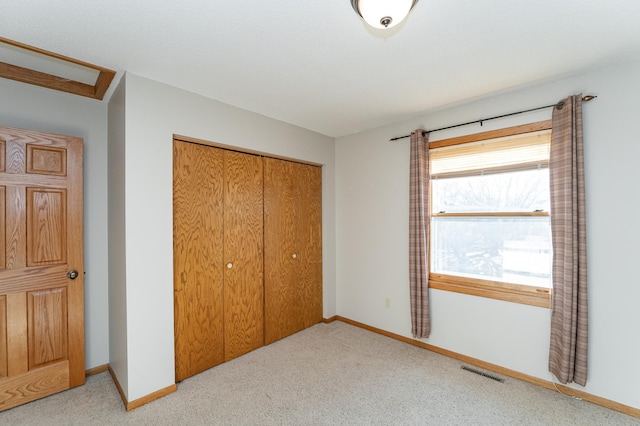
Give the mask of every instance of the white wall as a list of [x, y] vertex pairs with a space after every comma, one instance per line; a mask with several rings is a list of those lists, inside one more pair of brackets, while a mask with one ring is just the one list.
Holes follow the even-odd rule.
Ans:
[[[324, 316], [335, 315], [335, 294], [334, 139], [271, 119], [131, 74], [127, 74], [125, 94], [125, 195], [124, 208], [126, 212], [125, 234], [126, 272], [127, 386], [125, 390], [129, 402], [173, 384], [174, 380], [172, 191], [172, 136], [177, 134], [234, 146], [323, 164], [323, 276]], [[121, 354], [113, 354], [122, 359], [126, 358]]]
[[[636, 97], [640, 62], [632, 62], [570, 78], [564, 78], [509, 93], [500, 94], [417, 117], [408, 121], [341, 138], [336, 141], [336, 205], [337, 311], [339, 315], [409, 337], [411, 328], [408, 283], [408, 204], [409, 140], [388, 142], [389, 138], [407, 134], [417, 128], [431, 129], [553, 103], [569, 95], [580, 93], [598, 95], [597, 99], [584, 105], [585, 155], [587, 206], [589, 288], [589, 376], [585, 391], [635, 408], [640, 408], [640, 369], [636, 366], [640, 355], [640, 309], [635, 305], [640, 298], [640, 283], [637, 272], [638, 241], [640, 237], [640, 192], [637, 187], [640, 175], [636, 160], [640, 157], [640, 141], [636, 133], [640, 106]], [[546, 309], [431, 289], [432, 335], [425, 341], [430, 344], [547, 380], [552, 380], [547, 368], [550, 315]], [[552, 115], [549, 110], [527, 114], [431, 134], [433, 140], [547, 119]], [[385, 309], [385, 297], [391, 297], [391, 309]]]
[[84, 139], [84, 252], [85, 272], [85, 365], [87, 369], [109, 363], [108, 313], [107, 292], [108, 281], [107, 258], [107, 103], [25, 84], [0, 78], [0, 125], [39, 131], [80, 137]]
[[126, 83], [123, 77], [110, 98], [108, 109], [108, 164], [109, 168], [108, 179], [109, 270], [109, 364], [125, 394], [128, 388], [127, 333], [126, 261], [125, 206], [125, 125], [126, 121], [125, 100], [125, 91]]

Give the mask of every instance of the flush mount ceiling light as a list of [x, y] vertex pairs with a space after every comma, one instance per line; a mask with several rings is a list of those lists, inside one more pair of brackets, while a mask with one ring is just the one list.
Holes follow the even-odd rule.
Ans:
[[355, 11], [363, 18], [366, 23], [375, 28], [383, 29], [392, 27], [398, 24], [404, 20], [415, 5], [418, 0], [351, 0], [351, 4]]

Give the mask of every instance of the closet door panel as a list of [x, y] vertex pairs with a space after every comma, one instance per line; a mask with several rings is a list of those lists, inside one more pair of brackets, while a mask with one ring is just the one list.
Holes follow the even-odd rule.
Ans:
[[301, 328], [306, 328], [321, 321], [323, 313], [322, 300], [322, 242], [321, 213], [322, 209], [321, 168], [319, 167], [301, 164], [296, 164], [299, 199], [297, 222], [297, 243], [300, 254], [296, 270], [298, 293], [300, 309], [298, 313]]
[[255, 349], [264, 345], [263, 241], [263, 164], [262, 157], [230, 151], [224, 151], [224, 169], [225, 173], [224, 194], [224, 308], [225, 360], [229, 360]]
[[291, 162], [273, 159], [265, 158], [264, 189], [265, 262], [264, 267], [265, 278], [264, 282], [265, 296], [265, 343], [268, 344], [301, 330], [298, 320], [299, 304], [294, 265], [298, 261], [296, 241], [297, 224], [298, 188], [296, 180], [296, 164]]
[[174, 224], [174, 302], [176, 381], [180, 381], [224, 361], [223, 314], [223, 182], [222, 178], [223, 162], [223, 151], [197, 144], [174, 141], [174, 198], [173, 202]]

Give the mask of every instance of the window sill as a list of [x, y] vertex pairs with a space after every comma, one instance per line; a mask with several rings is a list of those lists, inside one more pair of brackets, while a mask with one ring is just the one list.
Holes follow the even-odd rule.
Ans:
[[439, 274], [435, 274], [431, 273], [429, 277], [429, 288], [466, 294], [523, 304], [546, 308], [550, 308], [551, 294], [551, 290], [547, 288], [512, 284], [494, 281], [483, 280]]

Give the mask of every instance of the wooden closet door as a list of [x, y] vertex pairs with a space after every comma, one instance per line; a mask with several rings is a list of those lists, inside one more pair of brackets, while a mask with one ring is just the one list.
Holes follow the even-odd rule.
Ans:
[[225, 261], [224, 274], [224, 314], [225, 360], [230, 360], [264, 345], [263, 240], [263, 166], [262, 157], [230, 151], [224, 151], [224, 257]]
[[322, 209], [321, 168], [302, 164], [297, 164], [296, 180], [298, 184], [299, 201], [297, 221], [297, 236], [299, 255], [296, 271], [301, 309], [299, 314], [302, 328], [306, 328], [321, 321], [323, 313], [322, 298], [322, 224], [321, 215]]
[[265, 159], [265, 340], [267, 344], [292, 334], [318, 322], [322, 319], [322, 263], [321, 240], [321, 168], [277, 159]]
[[275, 159], [265, 158], [264, 189], [265, 262], [264, 267], [265, 279], [264, 283], [265, 299], [265, 345], [294, 333], [299, 330], [298, 321], [298, 299], [295, 284], [294, 254], [296, 249], [297, 227], [296, 210], [298, 202], [298, 194], [296, 182], [294, 163]]
[[223, 182], [224, 157], [222, 150], [193, 143], [174, 141], [174, 197], [173, 201], [174, 225], [174, 301], [176, 382], [224, 362], [223, 293]]

